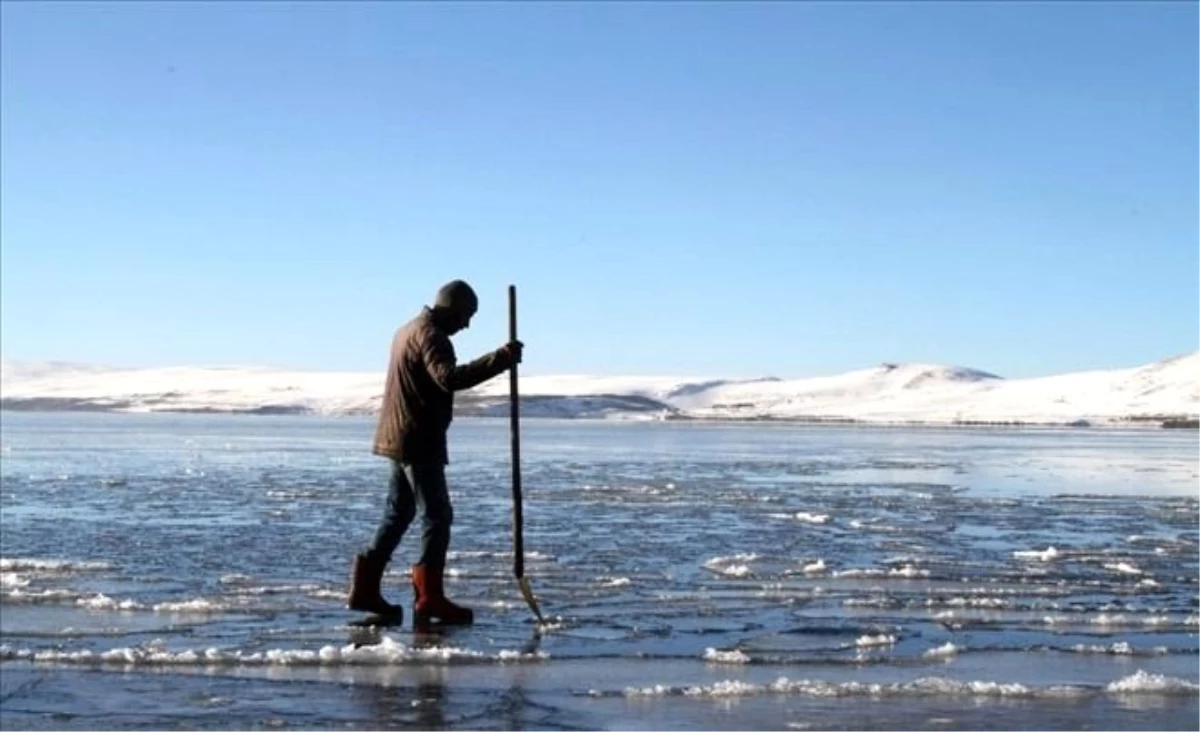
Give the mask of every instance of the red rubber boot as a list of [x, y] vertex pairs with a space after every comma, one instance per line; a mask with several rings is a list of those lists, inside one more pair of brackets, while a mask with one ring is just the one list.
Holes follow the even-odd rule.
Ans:
[[444, 594], [444, 567], [433, 567], [418, 564], [412, 566], [412, 579], [414, 591], [414, 625], [469, 625], [473, 623], [473, 611], [449, 601]]

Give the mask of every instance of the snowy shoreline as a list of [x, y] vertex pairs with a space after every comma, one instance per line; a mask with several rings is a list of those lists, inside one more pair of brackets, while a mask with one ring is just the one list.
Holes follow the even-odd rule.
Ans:
[[[713, 379], [573, 375], [522, 376], [522, 415], [531, 418], [699, 422], [962, 427], [1195, 428], [1200, 417], [1200, 352], [1132, 368], [1009, 380], [971, 368], [923, 364], [887, 364], [828, 377], [803, 378]], [[8, 411], [98, 412], [354, 416], [374, 415], [381, 399], [382, 375], [375, 372], [320, 372], [248, 367], [115, 368], [57, 363], [5, 362], [0, 371], [0, 409]], [[506, 417], [508, 408], [507, 384], [497, 380], [458, 395], [457, 416]]]
[[[833, 417], [734, 417], [674, 415], [646, 417], [637, 415], [571, 416], [533, 413], [527, 415], [523, 410], [522, 417], [543, 420], [556, 420], [643, 423], [747, 425], [796, 425], [851, 428], [862, 427], [982, 429], [999, 428], [1026, 429], [1089, 429], [1142, 431], [1164, 429], [1200, 429], [1200, 419], [1185, 414], [1132, 416], [1094, 422], [1079, 420], [1070, 422], [961, 420], [948, 422], [924, 420], [869, 420]], [[27, 400], [0, 398], [0, 412], [127, 414], [136, 415], [156, 414], [165, 415], [221, 415], [242, 417], [287, 416], [335, 418], [375, 417], [376, 411], [346, 411], [329, 413], [297, 407], [267, 405], [250, 409], [190, 408], [141, 409], [72, 400], [38, 399]], [[507, 410], [486, 413], [456, 411], [455, 419], [506, 420]]]

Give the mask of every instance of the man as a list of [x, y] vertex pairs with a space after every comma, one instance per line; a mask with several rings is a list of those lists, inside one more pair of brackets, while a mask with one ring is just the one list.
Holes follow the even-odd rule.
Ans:
[[473, 612], [448, 600], [444, 594], [443, 577], [453, 515], [444, 472], [448, 460], [447, 433], [452, 417], [453, 393], [473, 387], [502, 373], [521, 361], [523, 344], [516, 340], [466, 365], [459, 366], [449, 337], [468, 327], [479, 306], [476, 294], [467, 283], [456, 279], [439, 289], [434, 304], [395, 332], [373, 452], [392, 460], [390, 486], [384, 517], [370, 545], [352, 561], [348, 608], [402, 618], [402, 609], [385, 601], [379, 588], [384, 570], [419, 507], [424, 517], [420, 559], [412, 568], [414, 625], [436, 622], [457, 625], [473, 623]]

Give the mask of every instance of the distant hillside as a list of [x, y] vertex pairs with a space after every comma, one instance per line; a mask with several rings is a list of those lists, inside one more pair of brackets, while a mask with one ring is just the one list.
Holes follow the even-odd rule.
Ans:
[[[1028, 379], [1005, 379], [983, 371], [953, 366], [887, 363], [834, 376], [794, 379], [697, 380], [665, 377], [525, 376], [521, 379], [523, 415], [534, 417], [632, 419], [776, 420], [879, 423], [988, 424], [1187, 424], [1200, 417], [1200, 352], [1133, 368], [1083, 372]], [[249, 367], [129, 369], [74, 364], [5, 362], [0, 365], [0, 409], [329, 414], [334, 415], [367, 414], [377, 411], [382, 391], [382, 374], [371, 372], [309, 372]], [[458, 396], [458, 413], [497, 417], [507, 411], [507, 380], [500, 379]]]

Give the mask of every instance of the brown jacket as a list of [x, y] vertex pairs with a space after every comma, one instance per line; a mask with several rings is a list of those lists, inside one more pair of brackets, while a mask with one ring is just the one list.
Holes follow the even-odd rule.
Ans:
[[448, 463], [446, 434], [452, 420], [453, 392], [468, 389], [504, 372], [512, 364], [502, 349], [462, 366], [456, 365], [456, 355], [448, 335], [436, 325], [432, 310], [425, 308], [420, 314], [397, 331], [393, 340], [385, 387], [373, 449], [373, 453], [406, 463]]

